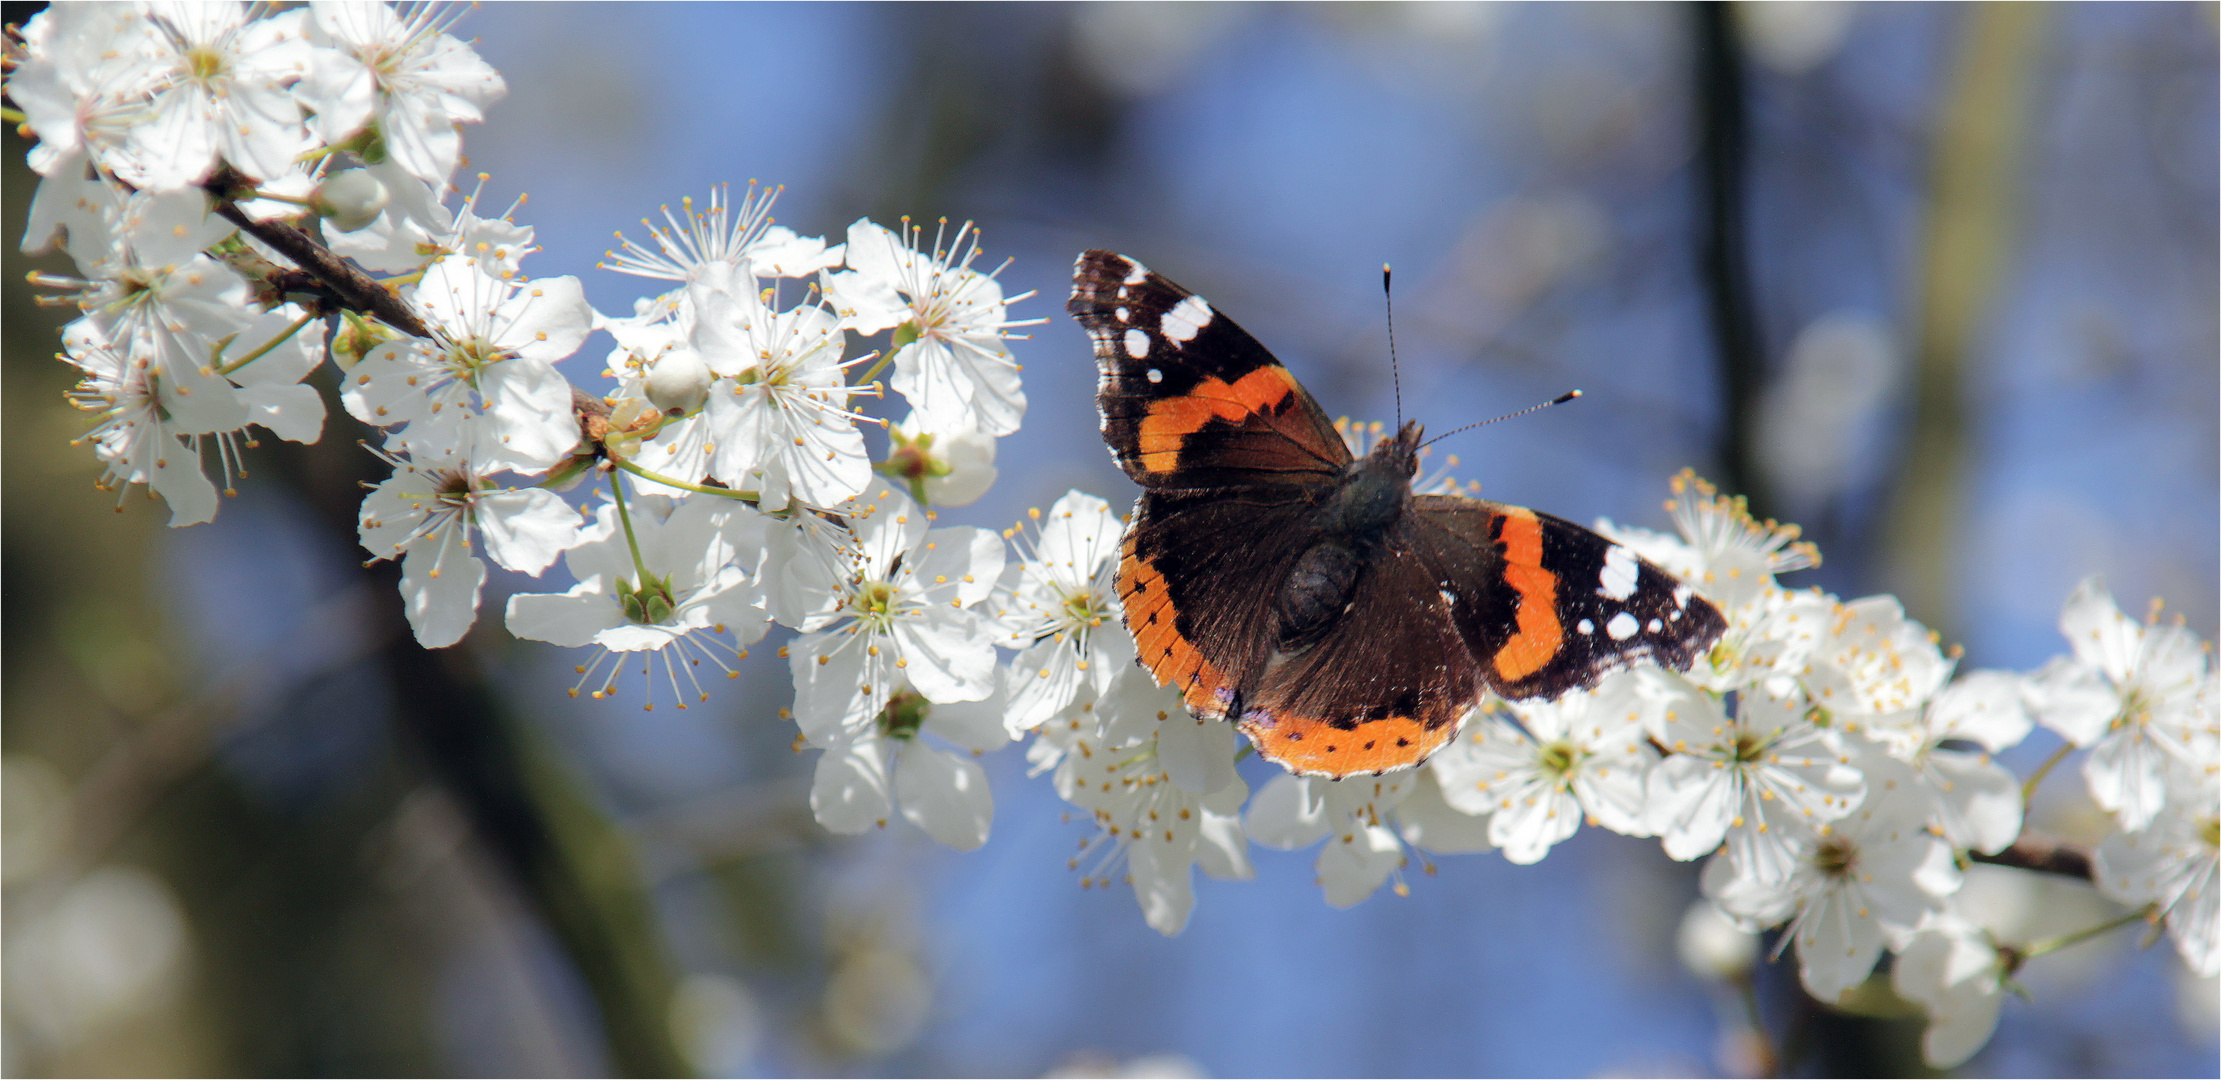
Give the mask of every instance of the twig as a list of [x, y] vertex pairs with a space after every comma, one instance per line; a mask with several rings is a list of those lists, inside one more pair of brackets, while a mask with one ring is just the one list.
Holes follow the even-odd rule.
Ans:
[[1971, 854], [1972, 861], [2094, 881], [2090, 850], [2080, 845], [2037, 834], [2024, 833], [2013, 845], [1993, 855]]

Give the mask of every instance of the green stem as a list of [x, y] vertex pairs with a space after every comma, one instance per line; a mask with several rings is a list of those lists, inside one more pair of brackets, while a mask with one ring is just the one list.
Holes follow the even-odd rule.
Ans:
[[2144, 906], [2092, 927], [2032, 943], [2019, 952], [2023, 960], [2030, 959], [2077, 944], [2133, 922], [2145, 921], [2158, 913], [2158, 903], [2149, 903]]
[[21, 111], [16, 109], [0, 107], [0, 120], [11, 125], [17, 125], [27, 122], [27, 115]]
[[2063, 743], [2022, 785], [2022, 794], [2024, 806], [2031, 800], [2034, 792], [2050, 771], [2076, 748], [2070, 743]]
[[253, 361], [265, 355], [281, 344], [288, 340], [316, 318], [316, 312], [305, 312], [283, 331], [261, 346], [238, 359], [217, 368], [218, 373], [227, 375], [244, 367]]
[[753, 505], [760, 499], [760, 493], [743, 489], [733, 489], [695, 484], [669, 477], [644, 468], [628, 460], [611, 456], [611, 460], [621, 469], [656, 483], [696, 493], [715, 495], [739, 499]]
[[645, 565], [630, 518], [625, 495], [620, 477], [613, 471], [610, 476], [614, 500], [636, 570], [638, 586], [645, 589], [653, 579]]
[[265, 191], [259, 189], [244, 197], [249, 199], [274, 201], [306, 208], [313, 208], [313, 202], [306, 198], [286, 195]]
[[894, 349], [890, 349], [885, 353], [881, 354], [873, 365], [855, 385], [868, 386], [883, 372], [891, 361]]

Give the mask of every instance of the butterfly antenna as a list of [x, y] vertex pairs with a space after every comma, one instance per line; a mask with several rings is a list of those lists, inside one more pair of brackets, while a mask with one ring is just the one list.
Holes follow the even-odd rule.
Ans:
[[1396, 361], [1393, 332], [1393, 311], [1391, 281], [1392, 277], [1392, 270], [1389, 264], [1383, 263], [1383, 276], [1384, 302], [1386, 309], [1389, 344], [1391, 355], [1392, 379], [1394, 383], [1396, 412], [1397, 430], [1401, 431], [1402, 425], [1400, 390], [1400, 371]]
[[1422, 448], [1439, 441], [1451, 435], [1482, 426], [1527, 415], [1549, 407], [1565, 403], [1583, 396], [1583, 392], [1577, 388], [1543, 403], [1489, 420], [1465, 425], [1438, 435], [1422, 444]]

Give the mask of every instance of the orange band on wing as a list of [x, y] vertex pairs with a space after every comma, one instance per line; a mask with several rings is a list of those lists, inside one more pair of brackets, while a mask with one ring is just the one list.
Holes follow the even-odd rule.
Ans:
[[1160, 684], [1179, 688], [1189, 709], [1197, 714], [1215, 718], [1224, 716], [1227, 703], [1220, 697], [1227, 680], [1175, 627], [1177, 612], [1161, 575], [1149, 563], [1135, 554], [1131, 537], [1125, 544], [1117, 583], [1124, 603], [1126, 625], [1134, 638], [1140, 660]]
[[1532, 512], [1521, 508], [1508, 508], [1499, 535], [1505, 546], [1505, 580], [1518, 595], [1516, 618], [1517, 632], [1499, 649], [1492, 661], [1498, 676], [1506, 682], [1517, 681], [1541, 669], [1559, 653], [1564, 635], [1556, 614], [1556, 576], [1542, 567], [1542, 537], [1540, 523]]
[[1200, 430], [1213, 418], [1239, 423], [1252, 414], [1278, 411], [1296, 392], [1297, 384], [1285, 368], [1274, 364], [1251, 371], [1231, 384], [1215, 377], [1206, 378], [1185, 393], [1154, 401], [1139, 426], [1138, 452], [1146, 469], [1153, 473], [1169, 473], [1174, 469], [1185, 438]]
[[1416, 718], [1396, 715], [1361, 723], [1354, 729], [1336, 729], [1322, 720], [1285, 716], [1272, 716], [1258, 720], [1242, 720], [1239, 726], [1264, 757], [1298, 774], [1338, 777], [1387, 771], [1418, 765], [1451, 740], [1459, 729], [1457, 723], [1447, 723], [1430, 730]]

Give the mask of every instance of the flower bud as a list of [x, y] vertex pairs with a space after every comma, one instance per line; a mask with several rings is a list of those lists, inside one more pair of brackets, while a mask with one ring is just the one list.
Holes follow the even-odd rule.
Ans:
[[332, 174], [316, 187], [310, 197], [311, 207], [340, 231], [356, 231], [373, 223], [388, 203], [388, 191], [382, 183], [364, 169], [349, 169]]
[[647, 398], [666, 416], [685, 416], [701, 409], [706, 402], [709, 389], [715, 377], [700, 356], [692, 350], [683, 348], [668, 352], [655, 360], [647, 375], [644, 388]]
[[993, 483], [999, 474], [994, 464], [995, 438], [971, 429], [936, 434], [923, 429], [922, 420], [915, 413], [889, 432], [894, 445], [888, 459], [876, 467], [882, 474], [909, 481], [914, 499], [938, 506], [962, 506], [977, 500]]
[[1731, 982], [1747, 978], [1754, 964], [1758, 949], [1758, 936], [1741, 927], [1708, 899], [1700, 898], [1687, 909], [1677, 934], [1677, 948], [1683, 964], [1698, 977]]

